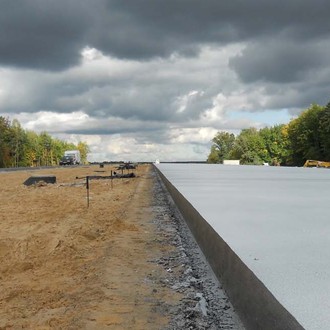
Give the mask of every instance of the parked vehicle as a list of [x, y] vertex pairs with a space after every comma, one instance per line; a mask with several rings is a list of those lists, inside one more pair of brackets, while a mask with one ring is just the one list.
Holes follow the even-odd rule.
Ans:
[[64, 156], [62, 158], [60, 162], [60, 165], [79, 165], [81, 160], [80, 151], [78, 150], [69, 150], [64, 152]]
[[60, 161], [59, 164], [62, 165], [74, 165], [74, 160], [72, 156], [63, 156]]

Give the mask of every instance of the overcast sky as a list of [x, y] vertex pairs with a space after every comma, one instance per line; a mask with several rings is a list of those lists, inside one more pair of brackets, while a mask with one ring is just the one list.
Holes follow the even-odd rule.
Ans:
[[25, 129], [48, 132], [53, 136], [75, 142], [82, 140], [90, 144], [90, 161], [119, 160], [145, 161], [164, 160], [206, 160], [210, 148], [210, 141], [219, 129], [236, 133], [251, 126], [260, 127], [287, 122], [312, 103], [324, 105], [330, 101], [330, 0], [222, 0], [0, 0], [0, 115], [19, 120]]

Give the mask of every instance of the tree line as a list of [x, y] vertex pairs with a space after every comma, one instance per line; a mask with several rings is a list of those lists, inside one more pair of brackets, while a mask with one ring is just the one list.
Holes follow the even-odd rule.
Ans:
[[260, 129], [253, 128], [243, 129], [238, 136], [224, 131], [218, 132], [212, 140], [213, 143], [207, 161], [210, 163], [221, 163], [226, 159], [239, 159], [241, 164], [248, 164], [259, 165], [265, 163], [272, 165], [297, 166], [302, 166], [307, 159], [325, 161], [330, 161], [330, 102], [325, 106], [314, 104], [300, 114], [297, 118], [293, 119], [287, 124], [277, 125]]
[[38, 134], [35, 132], [23, 129], [18, 120], [14, 119], [12, 122], [7, 118], [0, 116], [0, 167], [19, 167], [42, 166], [47, 166], [58, 165], [61, 158], [66, 150], [79, 150], [81, 154], [81, 162], [86, 164], [89, 148], [85, 142], [80, 142], [76, 145], [50, 136], [47, 132], [42, 132]]

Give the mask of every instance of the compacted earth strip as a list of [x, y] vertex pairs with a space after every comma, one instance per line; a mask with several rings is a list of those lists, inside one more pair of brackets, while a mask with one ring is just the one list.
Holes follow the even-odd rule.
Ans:
[[50, 170], [40, 170], [40, 175], [51, 174], [57, 176], [56, 184], [37, 184], [28, 188], [22, 184], [31, 174], [28, 170], [12, 173], [0, 173], [0, 290], [0, 329], [180, 329], [244, 329], [225, 293], [215, 278], [177, 209], [155, 171], [147, 164], [137, 168], [135, 179], [97, 180], [91, 182], [89, 194], [90, 203], [87, 209], [85, 181], [75, 179], [89, 175], [106, 175], [115, 169], [107, 165], [101, 172], [94, 166]]

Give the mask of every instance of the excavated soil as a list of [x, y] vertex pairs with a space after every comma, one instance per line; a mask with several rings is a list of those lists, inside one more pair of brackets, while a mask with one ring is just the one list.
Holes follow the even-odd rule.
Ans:
[[[107, 166], [101, 169], [95, 166], [0, 173], [0, 329], [165, 329], [244, 329], [230, 303], [209, 269], [176, 208], [150, 165], [141, 165], [135, 170], [136, 178], [108, 180], [90, 180], [90, 200], [87, 208], [87, 193], [84, 176], [89, 175], [109, 175], [113, 167]], [[22, 184], [30, 175], [56, 175], [56, 184], [39, 183], [28, 187]]]

